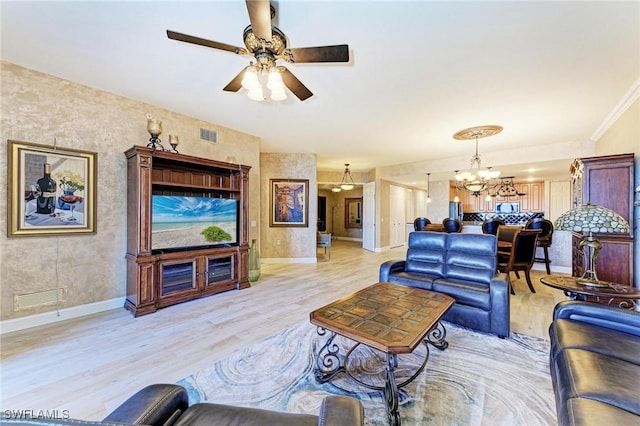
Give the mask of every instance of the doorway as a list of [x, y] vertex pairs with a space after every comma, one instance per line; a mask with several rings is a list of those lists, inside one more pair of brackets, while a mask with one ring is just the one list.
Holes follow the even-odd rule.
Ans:
[[317, 231], [322, 232], [326, 232], [326, 223], [327, 201], [327, 196], [318, 196], [317, 205]]

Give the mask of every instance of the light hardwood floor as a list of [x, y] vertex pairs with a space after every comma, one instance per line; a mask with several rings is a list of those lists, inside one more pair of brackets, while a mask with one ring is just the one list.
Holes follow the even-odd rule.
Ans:
[[[406, 252], [404, 246], [377, 254], [360, 249], [358, 243], [334, 241], [330, 261], [323, 257], [322, 249], [318, 250], [319, 260], [317, 264], [263, 264], [261, 279], [249, 289], [228, 292], [166, 308], [146, 316], [135, 318], [122, 308], [86, 317], [8, 334], [1, 337], [0, 409], [69, 410], [70, 417], [96, 420], [101, 418], [141, 387], [153, 383], [173, 383], [254, 342], [299, 322], [308, 321], [309, 312], [342, 296], [377, 282], [379, 265], [389, 259], [403, 259]], [[513, 281], [516, 295], [511, 297], [511, 319], [512, 331], [548, 339], [547, 330], [550, 323], [553, 306], [564, 297], [560, 291], [546, 287], [539, 282], [540, 272], [534, 272], [533, 279], [537, 294], [530, 293], [523, 279]]]

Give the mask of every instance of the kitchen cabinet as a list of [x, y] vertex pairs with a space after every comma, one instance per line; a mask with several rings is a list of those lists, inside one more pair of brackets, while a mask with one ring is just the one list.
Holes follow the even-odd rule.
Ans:
[[519, 192], [527, 194], [523, 196], [516, 197], [515, 200], [520, 202], [520, 210], [524, 212], [543, 212], [544, 196], [543, 198], [544, 182], [528, 182], [526, 183], [519, 183], [515, 185]]
[[[520, 212], [544, 212], [544, 181], [535, 182], [515, 183], [514, 185], [519, 192], [526, 194], [522, 196], [500, 196], [490, 197], [490, 201], [486, 201], [487, 193], [491, 193], [491, 191], [483, 191], [481, 195], [477, 197], [473, 196], [471, 192], [458, 190], [458, 194], [464, 213], [490, 213], [495, 212], [496, 207], [496, 203], [507, 202], [516, 202], [520, 203]], [[455, 195], [455, 187], [451, 185], [450, 192], [452, 200]]]

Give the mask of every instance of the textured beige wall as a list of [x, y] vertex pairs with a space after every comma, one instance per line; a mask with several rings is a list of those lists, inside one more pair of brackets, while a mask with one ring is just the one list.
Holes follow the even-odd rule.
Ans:
[[[260, 254], [262, 260], [275, 259], [291, 261], [306, 261], [316, 258], [317, 191], [316, 168], [316, 154], [298, 154], [260, 153], [261, 181], [261, 220], [262, 224], [260, 236]], [[271, 208], [271, 190], [270, 179], [297, 179], [309, 181], [308, 217], [308, 227], [269, 227]]]
[[596, 155], [599, 156], [626, 153], [634, 153], [637, 160], [640, 155], [640, 99], [637, 99], [600, 138], [596, 143]]
[[[55, 137], [58, 146], [97, 152], [97, 235], [7, 238], [7, 186], [0, 184], [0, 242], [1, 320], [54, 310], [54, 305], [13, 312], [14, 295], [43, 291], [60, 286], [67, 288], [67, 298], [59, 307], [66, 308], [125, 296], [126, 208], [126, 159], [123, 153], [133, 145], [146, 145], [150, 136], [146, 131], [146, 112], [163, 121], [162, 141], [166, 141], [168, 133], [180, 135], [181, 144], [178, 148], [181, 153], [253, 166], [250, 175], [250, 221], [256, 221], [256, 227], [250, 226], [250, 238], [258, 237], [260, 218], [260, 177], [259, 138], [140, 102], [3, 62], [1, 66], [1, 84], [0, 169], [7, 171], [7, 139], [52, 145]], [[199, 127], [217, 131], [218, 143], [199, 140]]]

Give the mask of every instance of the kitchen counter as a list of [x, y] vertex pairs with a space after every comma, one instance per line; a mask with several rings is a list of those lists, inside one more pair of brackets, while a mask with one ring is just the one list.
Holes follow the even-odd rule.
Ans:
[[492, 213], [470, 212], [472, 213], [464, 213], [463, 218], [463, 225], [468, 223], [473, 225], [480, 224], [480, 226], [485, 219], [495, 218], [499, 218], [505, 221], [505, 224], [510, 225], [519, 225], [524, 226], [528, 220], [539, 217], [544, 218], [544, 212], [525, 212], [514, 214]]
[[463, 233], [478, 234], [482, 234], [482, 222], [463, 222], [462, 234]]

